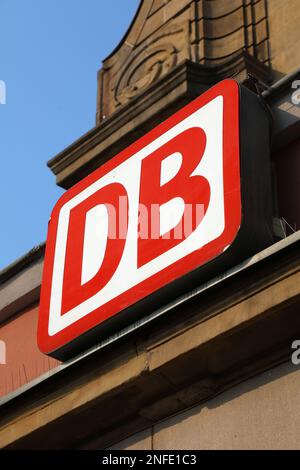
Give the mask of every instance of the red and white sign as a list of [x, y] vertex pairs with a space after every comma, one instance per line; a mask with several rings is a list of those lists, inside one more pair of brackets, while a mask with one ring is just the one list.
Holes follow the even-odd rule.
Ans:
[[56, 204], [50, 219], [46, 250], [39, 317], [38, 340], [41, 350], [48, 354], [54, 353], [119, 313], [222, 254], [232, 243], [238, 233], [241, 221], [239, 134], [239, 88], [234, 80], [224, 80], [196, 99], [66, 192]]

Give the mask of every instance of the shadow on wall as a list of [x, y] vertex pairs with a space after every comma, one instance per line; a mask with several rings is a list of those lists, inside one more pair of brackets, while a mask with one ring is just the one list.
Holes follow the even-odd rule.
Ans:
[[167, 419], [154, 426], [154, 449], [172, 448], [177, 449], [183, 448], [196, 449], [276, 449], [299, 448], [296, 429], [299, 429], [300, 421], [298, 417], [300, 413], [299, 387], [300, 367], [288, 362], [252, 378], [224, 392], [210, 400], [189, 410]]

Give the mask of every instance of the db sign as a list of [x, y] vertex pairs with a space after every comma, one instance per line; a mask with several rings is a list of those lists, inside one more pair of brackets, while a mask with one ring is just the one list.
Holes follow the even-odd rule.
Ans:
[[64, 358], [91, 344], [110, 331], [135, 319], [201, 281], [204, 277], [221, 271], [247, 254], [269, 243], [271, 239], [270, 224], [271, 211], [268, 148], [269, 131], [266, 113], [256, 96], [246, 89], [242, 91], [235, 81], [226, 79], [193, 101], [65, 193], [55, 206], [49, 223], [39, 315], [38, 340], [42, 351], [55, 357]]

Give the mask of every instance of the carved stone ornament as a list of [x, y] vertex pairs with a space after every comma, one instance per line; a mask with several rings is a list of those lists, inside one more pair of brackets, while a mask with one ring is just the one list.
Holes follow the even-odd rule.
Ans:
[[[163, 44], [160, 46], [154, 47], [146, 52], [145, 56], [142, 60], [138, 57], [131, 63], [128, 69], [124, 68], [125, 74], [121, 75], [115, 89], [115, 99], [116, 105], [120, 104], [124, 104], [132, 98], [139, 92], [150, 85], [161, 76], [169, 71], [173, 67], [176, 65], [177, 59], [177, 50], [173, 44]], [[139, 69], [144, 69], [141, 78], [134, 79], [139, 75]]]
[[122, 106], [144, 91], [179, 64], [187, 60], [202, 64], [211, 66], [213, 75], [214, 67], [246, 52], [268, 67], [269, 61], [267, 14], [264, 0], [259, 0], [246, 2], [242, 0], [201, 0], [142, 0], [131, 26], [118, 46], [104, 62], [98, 76], [97, 124], [108, 117]]

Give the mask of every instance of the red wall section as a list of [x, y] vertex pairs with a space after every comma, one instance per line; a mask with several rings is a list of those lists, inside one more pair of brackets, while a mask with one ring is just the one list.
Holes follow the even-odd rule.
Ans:
[[38, 348], [37, 343], [36, 336], [38, 312], [38, 305], [27, 309], [6, 323], [0, 325], [0, 341], [4, 341], [6, 346], [6, 364], [0, 364], [0, 396], [3, 396], [17, 389], [21, 386], [29, 382], [58, 365], [59, 362], [41, 353]]

